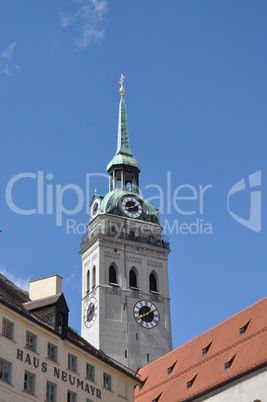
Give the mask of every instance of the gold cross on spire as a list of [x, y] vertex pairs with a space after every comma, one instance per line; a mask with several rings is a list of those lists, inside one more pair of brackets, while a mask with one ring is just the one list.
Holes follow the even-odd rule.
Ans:
[[121, 96], [123, 96], [125, 92], [125, 90], [123, 86], [123, 84], [125, 77], [124, 78], [123, 74], [121, 74], [121, 77], [119, 82], [121, 86], [119, 90], [119, 91], [121, 94]]

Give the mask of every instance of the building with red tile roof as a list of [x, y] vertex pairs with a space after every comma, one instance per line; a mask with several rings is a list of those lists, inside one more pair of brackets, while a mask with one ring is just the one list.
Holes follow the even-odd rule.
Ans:
[[195, 401], [224, 402], [228, 401], [235, 402], [267, 402], [267, 297], [249, 307], [153, 362], [139, 371], [143, 384], [136, 389], [135, 402], [168, 402]]

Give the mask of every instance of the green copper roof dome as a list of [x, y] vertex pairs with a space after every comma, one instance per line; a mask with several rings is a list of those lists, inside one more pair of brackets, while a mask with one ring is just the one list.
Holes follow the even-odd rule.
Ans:
[[140, 218], [141, 220], [149, 222], [158, 225], [160, 224], [158, 210], [149, 202], [140, 195], [141, 194], [132, 193], [126, 190], [120, 189], [115, 189], [107, 194], [101, 200], [101, 214], [111, 214], [119, 216], [124, 216], [120, 205], [122, 198], [127, 196], [133, 197], [137, 197], [140, 202], [142, 202], [143, 208], [143, 212]]

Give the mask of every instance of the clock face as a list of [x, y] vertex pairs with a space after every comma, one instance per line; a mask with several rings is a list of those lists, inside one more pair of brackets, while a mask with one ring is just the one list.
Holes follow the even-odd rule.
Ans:
[[98, 198], [96, 198], [93, 203], [91, 207], [90, 214], [91, 214], [91, 218], [94, 219], [98, 214], [99, 213], [100, 201]]
[[137, 198], [133, 197], [127, 197], [123, 199], [122, 204], [122, 209], [123, 211], [128, 217], [133, 218], [138, 218], [142, 213], [142, 208], [141, 204]]
[[86, 327], [89, 328], [92, 326], [96, 319], [97, 309], [97, 301], [95, 297], [91, 297], [85, 305], [84, 314], [84, 322]]
[[159, 323], [160, 317], [159, 312], [157, 308], [154, 304], [149, 301], [143, 300], [141, 300], [135, 304], [133, 312], [136, 322], [143, 327], [149, 329], [153, 328]]

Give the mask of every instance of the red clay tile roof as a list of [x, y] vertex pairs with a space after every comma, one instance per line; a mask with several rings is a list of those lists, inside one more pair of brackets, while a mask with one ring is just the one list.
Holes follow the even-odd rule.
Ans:
[[[160, 395], [159, 402], [173, 402], [188, 401], [211, 390], [216, 388], [262, 366], [267, 366], [267, 297], [258, 302], [190, 341], [140, 370], [141, 379], [145, 382], [142, 389], [136, 388], [136, 402], [152, 402]], [[230, 362], [233, 358], [230, 370], [225, 371], [225, 363]], [[241, 337], [239, 330], [247, 325], [245, 332]], [[202, 356], [202, 350], [210, 345], [206, 355]], [[194, 379], [191, 389], [187, 389], [187, 383]], [[172, 372], [168, 376], [168, 368], [174, 365]]]

